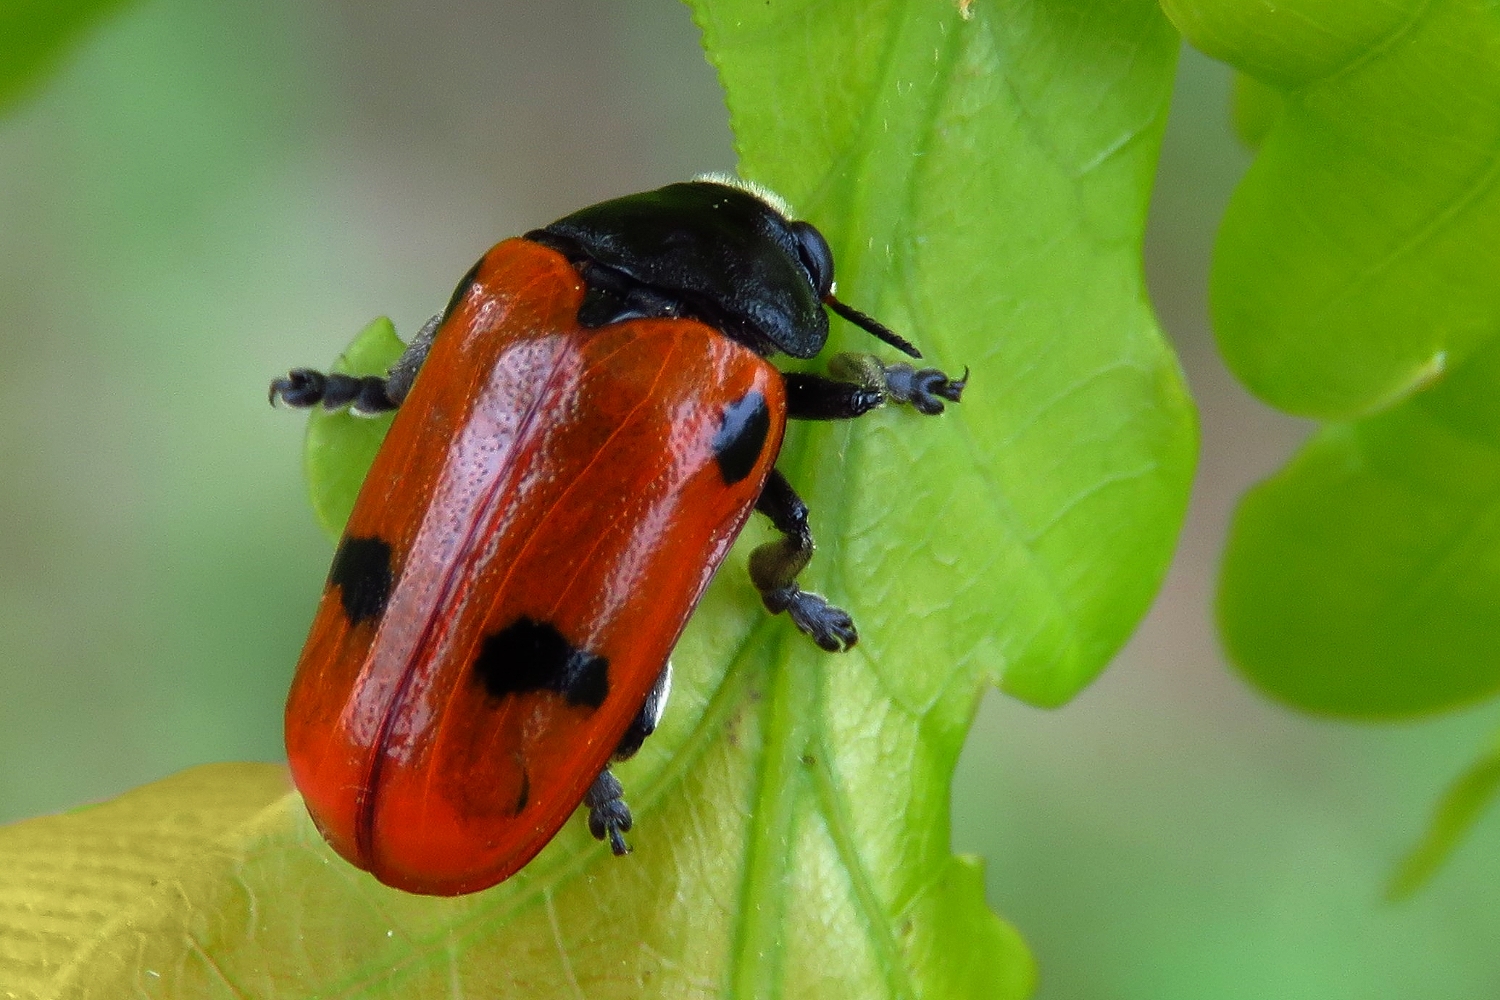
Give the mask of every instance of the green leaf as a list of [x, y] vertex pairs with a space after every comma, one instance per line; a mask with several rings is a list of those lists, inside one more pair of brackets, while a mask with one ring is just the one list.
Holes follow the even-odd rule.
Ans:
[[[330, 412], [316, 407], [310, 414], [304, 449], [304, 468], [308, 478], [314, 512], [321, 528], [336, 541], [349, 517], [364, 478], [393, 420], [393, 414], [365, 417], [355, 416], [346, 409]], [[352, 375], [384, 375], [405, 349], [388, 317], [380, 317], [366, 326], [329, 370]]]
[[[5, 996], [41, 1000], [68, 998], [169, 997], [284, 996], [273, 979], [269, 989], [254, 989], [255, 977], [239, 973], [240, 958], [224, 943], [236, 940], [290, 946], [291, 923], [256, 909], [268, 887], [248, 855], [276, 831], [289, 829], [300, 808], [284, 768], [260, 763], [205, 766], [139, 789], [106, 804], [0, 827], [0, 978]], [[235, 995], [231, 978], [250, 991]], [[281, 860], [293, 853], [279, 847], [275, 852]]]
[[1500, 239], [1500, 8], [1474, 0], [1437, 0], [1422, 4], [1393, 4], [1378, 0], [1296, 0], [1268, 5], [1257, 0], [1167, 0], [1166, 11], [1194, 44], [1281, 91], [1282, 110], [1226, 211], [1215, 254], [1211, 283], [1213, 319], [1221, 348], [1233, 371], [1256, 393], [1283, 410], [1328, 419], [1350, 419], [1389, 406], [1459, 364], [1500, 331]]
[[1280, 91], [1244, 73], [1236, 73], [1233, 82], [1231, 114], [1236, 133], [1242, 142], [1252, 149], [1258, 149], [1275, 124], [1281, 113], [1282, 100]]
[[1500, 585], [1500, 368], [1494, 346], [1500, 327], [1500, 166], [1500, 7], [1466, 0], [1439, 0], [1421, 5], [1303, 0], [1267, 5], [1250, 0], [1170, 1], [1165, 7], [1193, 43], [1254, 77], [1240, 90], [1243, 126], [1260, 138], [1260, 153], [1230, 202], [1216, 248], [1211, 287], [1215, 328], [1227, 362], [1252, 390], [1283, 410], [1333, 420], [1280, 474], [1247, 495], [1235, 520], [1222, 574], [1220, 612], [1226, 644], [1239, 667], [1267, 692], [1312, 711], [1363, 716], [1403, 716], [1471, 701], [1499, 689]]
[[[162, 987], [118, 978], [146, 996], [448, 997], [452, 996], [1023, 997], [1035, 979], [1030, 957], [1016, 933], [985, 908], [978, 864], [949, 853], [949, 781], [982, 688], [993, 681], [1038, 704], [1060, 705], [1094, 677], [1136, 624], [1159, 583], [1185, 508], [1195, 442], [1192, 406], [1146, 301], [1139, 253], [1178, 43], [1151, 2], [972, 3], [876, 2], [851, 6], [730, 0], [693, 6], [724, 85], [746, 175], [774, 186], [829, 235], [839, 264], [840, 297], [913, 337], [937, 366], [974, 371], [964, 401], [936, 420], [894, 407], [853, 422], [797, 427], [779, 464], [810, 503], [819, 550], [804, 580], [855, 614], [862, 643], [841, 658], [820, 653], [782, 618], [767, 618], [744, 570], [748, 551], [768, 530], [754, 524], [710, 589], [673, 656], [678, 682], [661, 730], [619, 772], [637, 819], [630, 859], [611, 858], [576, 818], [530, 866], [494, 890], [449, 901], [408, 896], [383, 888], [331, 855], [293, 800], [277, 799], [183, 864], [208, 873], [172, 898], [193, 928], [122, 921], [93, 942], [92, 953], [161, 955]], [[833, 350], [880, 346], [839, 322]], [[194, 803], [166, 788], [157, 808], [194, 815]], [[348, 506], [342, 485], [322, 507], [325, 522]], [[177, 867], [165, 866], [158, 877], [175, 891]], [[320, 459], [321, 478], [343, 475]]]
[[94, 23], [124, 4], [121, 0], [6, 0], [0, 7], [0, 110], [6, 109], [57, 62], [68, 45], [75, 43]]
[[1398, 717], [1467, 703], [1500, 690], [1500, 605], [1500, 394], [1500, 347], [1498, 343], [1427, 392], [1377, 417], [1327, 427], [1280, 473], [1247, 494], [1235, 516], [1223, 565], [1219, 606], [1225, 646], [1248, 677], [1275, 696], [1309, 711], [1371, 717]]
[[[1141, 237], [1178, 43], [1150, 3], [1023, 2], [971, 6], [972, 21], [923, 3], [886, 2], [848, 10], [809, 3], [770, 7], [748, 0], [697, 7], [707, 46], [725, 85], [744, 175], [778, 190], [830, 237], [838, 264], [840, 295], [912, 337], [934, 362], [975, 370], [970, 392], [941, 429], [888, 420], [810, 428], [791, 438], [782, 464], [818, 511], [842, 521], [812, 571], [846, 563], [838, 595], [861, 607], [871, 641], [863, 645], [895, 691], [909, 683], [898, 663], [958, 660], [1001, 675], [1004, 689], [1036, 704], [1061, 705], [1093, 678], [1129, 633], [1156, 589], [1182, 516], [1196, 443], [1191, 404], [1148, 306], [1140, 272]], [[868, 351], [870, 339], [840, 323], [834, 347]]]
[[1386, 898], [1393, 901], [1409, 898], [1428, 883], [1457, 847], [1459, 843], [1482, 814], [1500, 795], [1500, 739], [1498, 739], [1447, 790], [1437, 807], [1425, 835], [1399, 864], [1386, 890]]

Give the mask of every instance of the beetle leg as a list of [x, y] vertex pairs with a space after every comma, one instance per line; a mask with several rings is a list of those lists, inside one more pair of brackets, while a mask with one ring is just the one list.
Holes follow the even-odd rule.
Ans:
[[439, 314], [434, 316], [425, 323], [394, 365], [388, 371], [386, 379], [386, 394], [396, 407], [404, 401], [429, 351], [443, 316]]
[[[619, 857], [631, 852], [624, 839], [623, 834], [631, 829], [633, 820], [628, 807], [623, 800], [623, 787], [607, 766], [594, 781], [583, 800], [589, 809], [588, 823], [591, 834], [598, 840], [608, 839], [613, 853]], [[663, 667], [644, 704], [617, 746], [612, 759], [616, 761], [628, 760], [639, 750], [645, 739], [655, 731], [670, 693], [672, 670], [670, 659]]]
[[385, 376], [356, 376], [338, 373], [324, 373], [310, 369], [292, 369], [287, 376], [272, 380], [268, 397], [273, 405], [278, 402], [297, 408], [308, 408], [320, 404], [329, 411], [348, 406], [354, 415], [371, 416], [396, 409], [405, 398], [429, 350], [441, 317], [437, 315], [427, 322]]
[[773, 469], [756, 504], [756, 509], [767, 516], [783, 537], [757, 547], [751, 554], [749, 565], [750, 575], [766, 606], [773, 613], [787, 612], [796, 626], [824, 650], [832, 652], [847, 650], [857, 642], [857, 632], [849, 613], [830, 604], [820, 595], [801, 590], [795, 578], [809, 561], [815, 548], [807, 520], [808, 508], [778, 469]]
[[309, 408], [320, 403], [329, 411], [349, 406], [352, 412], [362, 415], [375, 414], [396, 408], [386, 393], [385, 379], [377, 376], [352, 376], [339, 373], [322, 373], [314, 369], [293, 369], [285, 376], [272, 380], [268, 397], [273, 405], [279, 402], [297, 408]]
[[594, 838], [602, 841], [607, 839], [614, 854], [619, 857], [631, 852], [622, 834], [632, 828], [632, 819], [629, 809], [623, 801], [623, 787], [607, 766], [596, 778], [584, 796], [583, 803], [589, 808], [588, 821], [589, 830]]
[[909, 404], [924, 415], [936, 415], [944, 411], [944, 400], [958, 402], [969, 376], [967, 367], [962, 377], [955, 379], [934, 368], [917, 369], [905, 362], [887, 365], [874, 355], [843, 353], [832, 357], [829, 367], [830, 377], [804, 373], [784, 373], [788, 394], [788, 413], [791, 418], [822, 420], [855, 418], [887, 402]]
[[658, 725], [670, 693], [672, 676], [670, 659], [664, 666], [640, 711], [630, 725], [614, 752], [613, 760], [622, 761], [633, 757], [648, 736], [652, 734]]

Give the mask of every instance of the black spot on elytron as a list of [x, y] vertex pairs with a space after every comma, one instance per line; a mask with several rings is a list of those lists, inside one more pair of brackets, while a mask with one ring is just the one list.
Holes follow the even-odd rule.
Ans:
[[506, 627], [484, 639], [474, 665], [475, 672], [491, 696], [501, 698], [511, 695], [543, 690], [559, 693], [571, 704], [599, 708], [609, 693], [608, 660], [604, 657], [576, 648], [551, 624], [523, 616]]
[[378, 537], [360, 538], [345, 536], [336, 553], [329, 573], [328, 585], [340, 588], [342, 605], [351, 625], [357, 625], [363, 621], [378, 619], [385, 609], [393, 583], [390, 545]]
[[737, 401], [725, 408], [720, 427], [713, 441], [714, 454], [724, 480], [729, 486], [744, 479], [754, 467], [762, 452], [770, 426], [770, 415], [764, 396], [753, 388]]
[[609, 691], [608, 662], [604, 657], [584, 653], [584, 659], [579, 668], [572, 673], [564, 693], [570, 703], [586, 705], [592, 708], [598, 708], [607, 698]]
[[518, 815], [524, 810], [529, 803], [530, 791], [530, 784], [529, 773], [523, 765], [521, 768], [521, 783], [519, 793], [513, 810], [513, 814]]
[[459, 281], [442, 315], [441, 322], [445, 322], [460, 303], [474, 282], [486, 258], [482, 256]]

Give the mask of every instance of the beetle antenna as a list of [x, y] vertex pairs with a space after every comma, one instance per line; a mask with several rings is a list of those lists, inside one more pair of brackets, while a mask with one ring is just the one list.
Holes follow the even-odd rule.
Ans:
[[922, 354], [911, 343], [868, 315], [838, 300], [830, 293], [823, 301], [838, 315], [912, 358], [921, 360]]

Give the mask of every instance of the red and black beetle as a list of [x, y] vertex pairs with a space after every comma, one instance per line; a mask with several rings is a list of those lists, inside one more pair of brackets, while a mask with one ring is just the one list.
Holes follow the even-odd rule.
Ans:
[[795, 583], [814, 550], [805, 505], [774, 466], [787, 419], [847, 419], [894, 400], [934, 415], [960, 396], [965, 380], [868, 356], [840, 355], [834, 377], [780, 372], [765, 359], [776, 352], [812, 359], [829, 337], [825, 306], [912, 357], [921, 356], [904, 339], [833, 297], [833, 255], [821, 234], [764, 193], [713, 177], [605, 202], [493, 247], [462, 279], [443, 313], [428, 323], [384, 379], [294, 370], [271, 384], [271, 400], [371, 414], [400, 407], [346, 526], [288, 699], [285, 734], [292, 773], [319, 828], [340, 854], [389, 885], [419, 893], [458, 894], [492, 886], [526, 865], [583, 802], [592, 834], [623, 855], [631, 817], [608, 763], [632, 755], [657, 724], [670, 684], [668, 653], [753, 509], [767, 515], [783, 537], [755, 549], [749, 571], [770, 612], [784, 612], [824, 650], [844, 650], [857, 640], [850, 616]]

